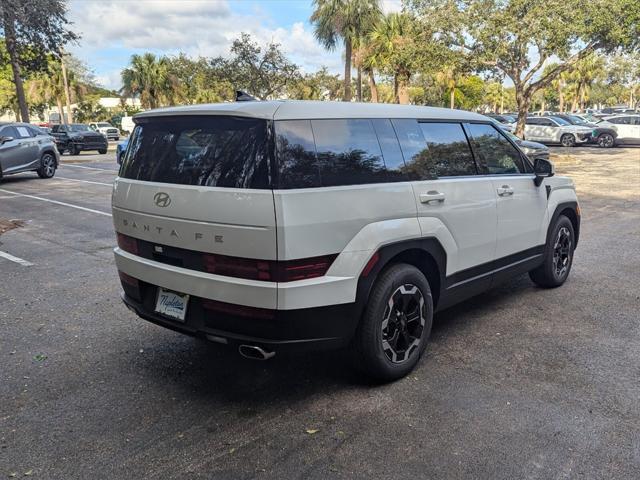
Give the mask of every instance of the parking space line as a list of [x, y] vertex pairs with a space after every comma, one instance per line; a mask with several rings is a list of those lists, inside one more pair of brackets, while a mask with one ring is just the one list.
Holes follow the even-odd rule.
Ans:
[[92, 184], [107, 186], [111, 187], [114, 185], [111, 183], [107, 183], [77, 179], [66, 177], [62, 177], [58, 175], [53, 178], [53, 180], [57, 179], [73, 181]]
[[82, 165], [78, 165], [65, 163], [61, 163], [61, 166], [66, 167], [72, 167], [86, 169], [93, 170], [110, 172], [116, 174], [118, 173], [118, 170], [107, 169], [94, 167], [90, 167]]
[[34, 264], [21, 258], [12, 255], [3, 251], [0, 251], [0, 257], [19, 264], [26, 267], [31, 266], [35, 265]]
[[0, 189], [0, 192], [6, 193], [38, 200], [51, 203], [81, 210], [105, 216], [112, 217], [112, 214], [105, 212], [88, 208], [59, 201], [36, 196], [20, 193], [15, 192], [3, 189]]

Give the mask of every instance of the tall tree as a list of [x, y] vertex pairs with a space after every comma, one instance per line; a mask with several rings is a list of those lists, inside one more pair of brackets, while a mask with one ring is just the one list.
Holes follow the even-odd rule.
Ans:
[[13, 82], [15, 86], [17, 100], [22, 121], [29, 122], [29, 110], [24, 90], [22, 70], [28, 57], [28, 68], [43, 69], [46, 64], [48, 53], [57, 53], [63, 45], [78, 38], [76, 34], [67, 29], [69, 22], [66, 17], [66, 2], [62, 0], [0, 0], [0, 29], [4, 35], [13, 75]]
[[[577, 62], [596, 51], [631, 50], [640, 45], [640, 3], [636, 0], [591, 0], [587, 2], [580, 0], [407, 0], [411, 9], [421, 17], [426, 28], [439, 28], [443, 38], [458, 47], [463, 48], [482, 64], [484, 69], [501, 71], [512, 80], [515, 89], [518, 114], [516, 134], [521, 135], [524, 130], [525, 120], [534, 94], [548, 85], [564, 71], [570, 70]], [[554, 57], [560, 59], [555, 68], [543, 72], [543, 68], [549, 59]]]
[[[358, 46], [360, 41], [366, 36], [381, 14], [380, 0], [313, 0], [314, 10], [310, 19], [314, 27], [314, 35], [327, 50], [334, 50], [339, 41], [343, 41], [345, 48], [344, 57], [345, 61], [344, 76], [344, 101], [351, 101], [352, 96], [351, 87], [351, 65], [354, 46]], [[359, 84], [361, 85], [361, 76], [359, 71]], [[362, 90], [358, 89], [360, 99]]]
[[157, 57], [152, 53], [146, 53], [140, 55], [136, 54], [132, 55], [129, 66], [121, 72], [122, 83], [123, 81], [122, 93], [128, 96], [139, 96], [142, 107], [151, 109], [172, 103], [176, 92], [176, 81], [169, 72], [169, 63], [166, 57]]

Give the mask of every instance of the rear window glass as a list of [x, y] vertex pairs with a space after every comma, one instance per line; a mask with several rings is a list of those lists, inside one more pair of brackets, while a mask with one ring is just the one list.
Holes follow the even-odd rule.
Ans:
[[193, 116], [189, 117], [153, 118], [144, 120], [134, 129], [120, 173], [122, 177], [145, 181], [202, 186], [264, 189], [271, 188], [269, 164], [267, 150], [267, 124], [266, 120], [221, 116]]

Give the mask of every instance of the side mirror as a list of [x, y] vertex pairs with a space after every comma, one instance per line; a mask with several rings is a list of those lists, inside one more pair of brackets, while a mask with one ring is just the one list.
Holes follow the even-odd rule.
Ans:
[[546, 159], [542, 158], [538, 158], [534, 160], [534, 172], [535, 176], [534, 183], [536, 186], [540, 186], [544, 178], [552, 177], [555, 173], [553, 163]]
[[5, 137], [0, 137], [0, 144], [5, 144], [3, 143], [9, 142], [14, 140], [14, 138], [10, 136], [3, 136]]

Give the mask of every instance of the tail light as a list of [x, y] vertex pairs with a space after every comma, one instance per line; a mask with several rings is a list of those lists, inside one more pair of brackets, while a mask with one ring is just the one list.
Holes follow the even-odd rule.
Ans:
[[202, 306], [204, 309], [221, 313], [245, 317], [265, 319], [273, 319], [275, 315], [275, 311], [269, 309], [259, 308], [233, 304], [206, 299], [202, 299]]
[[138, 256], [138, 244], [136, 239], [132, 237], [119, 233], [117, 233], [117, 241], [118, 247], [127, 252]]
[[205, 271], [219, 275], [263, 281], [284, 282], [314, 278], [324, 276], [337, 256], [338, 255], [330, 255], [286, 261], [274, 261], [250, 259], [211, 254], [203, 254], [203, 263]]
[[139, 288], [139, 280], [119, 270], [118, 273], [120, 278], [122, 282], [136, 288]]

